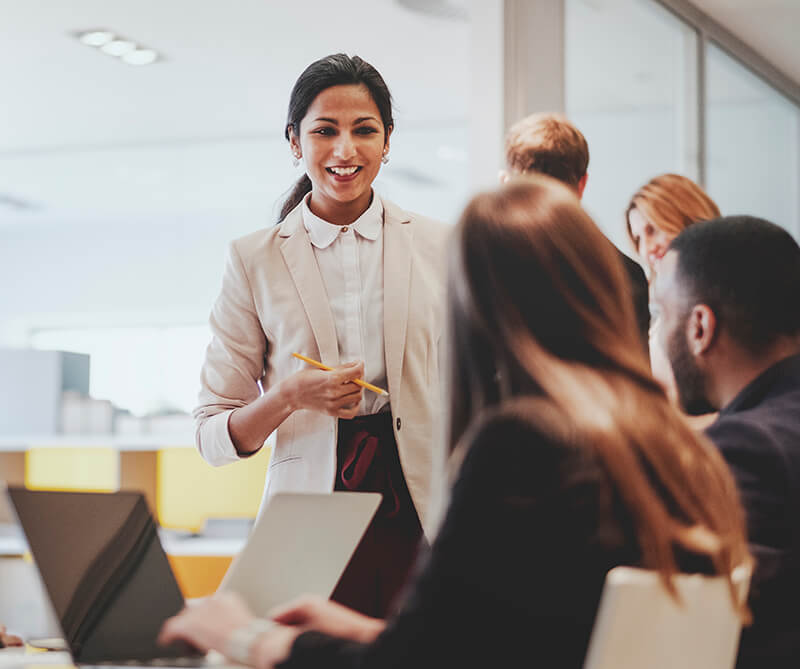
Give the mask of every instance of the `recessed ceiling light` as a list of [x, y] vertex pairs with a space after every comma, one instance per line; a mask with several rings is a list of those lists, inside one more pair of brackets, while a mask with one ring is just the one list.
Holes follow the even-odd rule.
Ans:
[[100, 50], [109, 55], [120, 57], [136, 49], [136, 44], [130, 41], [117, 38], [107, 43], [100, 47]]
[[463, 21], [469, 19], [469, 12], [467, 4], [464, 0], [396, 0], [398, 4], [408, 9], [439, 18], [459, 20]]
[[79, 38], [81, 42], [89, 46], [100, 47], [111, 41], [114, 37], [113, 32], [102, 30], [95, 30], [80, 34]]
[[161, 55], [154, 50], [146, 47], [106, 29], [94, 29], [72, 33], [80, 42], [88, 46], [95, 47], [107, 55], [119, 58], [124, 62], [131, 65], [147, 65], [162, 59]]
[[147, 65], [155, 62], [158, 58], [158, 53], [151, 49], [143, 49], [139, 48], [124, 54], [121, 56], [121, 60], [131, 65]]

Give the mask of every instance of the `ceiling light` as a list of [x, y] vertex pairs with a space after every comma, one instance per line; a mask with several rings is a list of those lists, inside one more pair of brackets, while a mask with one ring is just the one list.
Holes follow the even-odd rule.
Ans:
[[128, 64], [133, 65], [147, 65], [155, 62], [158, 58], [158, 53], [151, 49], [145, 49], [139, 48], [122, 55], [121, 59]]
[[164, 58], [159, 53], [152, 49], [146, 47], [106, 29], [94, 29], [72, 33], [79, 41], [85, 45], [97, 48], [104, 53], [110, 56], [119, 58], [124, 62], [131, 65], [148, 65]]
[[96, 30], [83, 33], [79, 35], [80, 41], [84, 44], [95, 47], [100, 47], [111, 41], [114, 37], [113, 32], [102, 30]]
[[107, 43], [100, 47], [100, 50], [109, 55], [120, 57], [136, 49], [136, 44], [129, 41], [117, 38]]
[[408, 9], [438, 18], [458, 20], [464, 21], [469, 19], [469, 12], [467, 4], [464, 0], [396, 0], [398, 4]]

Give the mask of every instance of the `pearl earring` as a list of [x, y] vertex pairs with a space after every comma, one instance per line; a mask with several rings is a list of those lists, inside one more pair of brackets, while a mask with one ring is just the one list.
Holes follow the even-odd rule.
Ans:
[[385, 152], [381, 160], [381, 162], [384, 164], [388, 164], [389, 160], [389, 158], [387, 154]]
[[301, 158], [300, 154], [296, 153], [294, 155], [293, 153], [293, 158], [292, 162], [294, 167], [298, 167], [300, 163], [300, 158]]

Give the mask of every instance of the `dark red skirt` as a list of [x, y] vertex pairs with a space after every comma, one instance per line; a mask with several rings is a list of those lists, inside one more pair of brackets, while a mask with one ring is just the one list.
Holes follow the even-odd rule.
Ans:
[[367, 615], [384, 619], [391, 613], [412, 569], [422, 537], [421, 526], [407, 487], [400, 463], [392, 426], [391, 412], [386, 412], [347, 420], [338, 420], [336, 491], [379, 492], [383, 494], [383, 501], [334, 590], [331, 599]]

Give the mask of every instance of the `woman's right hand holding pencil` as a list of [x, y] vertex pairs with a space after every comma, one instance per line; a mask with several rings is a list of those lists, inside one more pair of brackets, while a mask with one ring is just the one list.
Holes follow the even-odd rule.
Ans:
[[333, 368], [329, 371], [312, 368], [303, 369], [287, 379], [285, 385], [289, 401], [293, 411], [302, 409], [316, 411], [340, 418], [350, 419], [356, 416], [363, 394], [363, 388], [352, 382], [364, 376], [364, 362], [352, 362]]
[[354, 382], [364, 375], [364, 362], [354, 362], [325, 370], [312, 366], [304, 368], [267, 389], [261, 397], [245, 406], [236, 409], [231, 413], [228, 425], [229, 433], [235, 449], [240, 456], [250, 455], [261, 449], [266, 439], [281, 423], [297, 410], [310, 410], [345, 419], [354, 418], [357, 414], [363, 393], [363, 387]]

